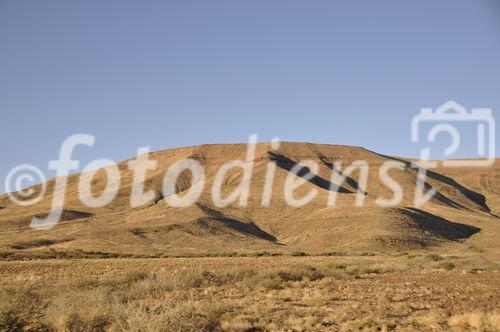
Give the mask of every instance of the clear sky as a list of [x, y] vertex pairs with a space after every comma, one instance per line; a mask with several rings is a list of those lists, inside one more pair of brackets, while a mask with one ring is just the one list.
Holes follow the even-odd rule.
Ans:
[[234, 1], [196, 1], [0, 0], [0, 179], [4, 178], [9, 170], [20, 163], [32, 163], [47, 172], [47, 160], [57, 159], [59, 145], [69, 134], [86, 133], [97, 136], [95, 147], [79, 147], [74, 156], [85, 163], [96, 158], [126, 159], [135, 155], [137, 147], [149, 145], [155, 150], [206, 143], [246, 142], [249, 134], [258, 133], [260, 141], [268, 141], [277, 136], [283, 140], [358, 145], [386, 154], [417, 157], [420, 150], [410, 139], [410, 120], [423, 107], [435, 107], [452, 98], [468, 107], [491, 107], [495, 116], [500, 113], [500, 1], [433, 0], [405, 1], [292, 1], [288, 0]]

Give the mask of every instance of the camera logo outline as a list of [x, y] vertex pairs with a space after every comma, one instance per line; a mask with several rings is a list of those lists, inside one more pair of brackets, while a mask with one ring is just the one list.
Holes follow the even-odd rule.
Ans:
[[[427, 136], [427, 142], [434, 142], [438, 133], [446, 132], [452, 136], [452, 144], [445, 151], [445, 156], [452, 156], [460, 146], [460, 132], [451, 124], [454, 122], [477, 122], [476, 132], [477, 144], [477, 148], [476, 152], [479, 159], [463, 159], [443, 160], [442, 165], [445, 167], [486, 167], [490, 166], [494, 163], [496, 158], [495, 143], [495, 121], [490, 108], [473, 108], [468, 111], [465, 107], [454, 101], [450, 100], [434, 110], [431, 108], [422, 108], [419, 114], [413, 117], [411, 124], [411, 142], [418, 143], [420, 139], [419, 126], [423, 122], [436, 124], [429, 132]], [[433, 167], [437, 163], [429, 161], [430, 153], [431, 149], [428, 147], [421, 150], [420, 160], [428, 166]]]

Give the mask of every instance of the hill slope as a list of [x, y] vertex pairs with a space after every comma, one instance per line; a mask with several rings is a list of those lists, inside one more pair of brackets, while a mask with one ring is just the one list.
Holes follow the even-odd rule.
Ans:
[[[218, 207], [213, 202], [211, 189], [218, 170], [228, 161], [245, 159], [247, 146], [243, 144], [206, 145], [174, 149], [152, 153], [149, 158], [158, 162], [157, 169], [146, 174], [145, 189], [155, 191], [155, 199], [149, 204], [134, 208], [129, 205], [133, 175], [126, 162], [119, 163], [122, 179], [118, 195], [108, 206], [101, 208], [90, 208], [83, 205], [78, 196], [78, 174], [69, 176], [65, 205], [62, 221], [53, 229], [42, 231], [32, 230], [28, 225], [33, 216], [44, 216], [50, 209], [54, 180], [49, 181], [47, 194], [37, 205], [29, 207], [15, 206], [6, 195], [0, 197], [0, 248], [5, 251], [27, 252], [48, 250], [65, 251], [79, 250], [143, 254], [168, 254], [266, 250], [280, 252], [306, 251], [310, 252], [374, 250], [404, 250], [414, 248], [430, 248], [464, 252], [472, 248], [499, 254], [500, 219], [494, 215], [500, 211], [500, 200], [496, 188], [500, 187], [499, 162], [487, 169], [437, 169], [429, 172], [425, 184], [426, 190], [433, 188], [438, 192], [429, 202], [417, 208], [413, 204], [418, 171], [410, 166], [409, 161], [381, 155], [359, 147], [285, 142], [275, 151], [269, 143], [257, 143], [247, 207], [242, 207], [235, 203], [223, 208]], [[206, 181], [204, 189], [196, 204], [186, 208], [174, 208], [162, 200], [162, 180], [167, 169], [176, 162], [186, 158], [197, 159], [205, 169]], [[309, 177], [294, 192], [294, 198], [301, 198], [313, 189], [318, 195], [308, 204], [299, 208], [288, 206], [283, 188], [288, 178], [307, 177], [307, 171], [297, 172], [297, 162], [313, 159], [320, 166], [317, 174]], [[388, 161], [400, 161], [408, 167], [390, 170], [389, 175], [403, 187], [402, 201], [396, 206], [384, 208], [375, 203], [378, 198], [390, 199], [394, 193], [379, 176], [380, 166]], [[367, 187], [361, 188], [358, 171], [333, 184], [339, 187], [335, 206], [327, 206], [332, 184], [332, 174], [342, 174], [346, 167], [359, 160], [366, 161], [369, 166]], [[237, 188], [243, 177], [241, 169], [233, 168], [223, 178], [222, 195], [226, 196]], [[276, 162], [276, 173], [269, 206], [262, 206], [267, 167], [271, 161]], [[192, 176], [187, 172], [182, 172], [176, 184], [176, 190], [180, 193], [191, 188]], [[105, 172], [99, 171], [92, 182], [94, 195], [101, 193], [106, 184]], [[363, 191], [364, 206], [355, 207], [357, 193]], [[340, 168], [334, 163], [342, 161]]]

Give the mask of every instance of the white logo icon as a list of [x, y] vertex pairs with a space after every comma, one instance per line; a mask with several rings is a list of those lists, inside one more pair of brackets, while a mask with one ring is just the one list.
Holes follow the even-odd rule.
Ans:
[[[453, 167], [462, 166], [489, 166], [493, 164], [495, 160], [495, 121], [492, 115], [492, 110], [485, 108], [472, 108], [469, 113], [466, 108], [453, 101], [449, 101], [439, 107], [434, 111], [430, 108], [424, 108], [412, 119], [411, 128], [411, 139], [413, 143], [419, 142], [419, 125], [424, 122], [434, 123], [435, 124], [429, 132], [427, 138], [427, 142], [434, 142], [438, 134], [444, 132], [448, 133], [452, 139], [452, 143], [445, 151], [445, 156], [450, 157], [460, 148], [461, 139], [460, 133], [452, 123], [467, 122], [472, 122], [477, 123], [476, 131], [477, 153], [475, 157], [480, 159], [469, 160], [463, 159], [447, 160], [443, 161], [443, 166]], [[435, 164], [429, 163], [431, 149], [427, 147], [422, 149], [420, 159], [428, 165], [435, 166]]]

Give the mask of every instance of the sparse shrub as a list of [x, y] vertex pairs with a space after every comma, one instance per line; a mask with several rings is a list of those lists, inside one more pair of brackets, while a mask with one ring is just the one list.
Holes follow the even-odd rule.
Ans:
[[170, 331], [222, 331], [221, 324], [224, 314], [229, 310], [227, 306], [209, 301], [196, 302], [188, 302], [169, 312], [164, 319], [168, 323], [163, 326], [161, 330]]
[[481, 312], [477, 311], [475, 312], [470, 312], [451, 316], [448, 320], [448, 325], [457, 329], [463, 330], [486, 331], [496, 331], [500, 325], [500, 313], [496, 312]]
[[134, 271], [126, 274], [117, 278], [109, 279], [101, 281], [100, 284], [104, 286], [117, 287], [126, 287], [139, 281], [148, 278], [149, 274], [147, 272], [141, 271]]
[[384, 272], [382, 268], [378, 267], [369, 267], [361, 270], [361, 273], [364, 274], [382, 274]]
[[434, 253], [430, 253], [432, 254], [429, 254], [425, 256], [428, 260], [435, 261], [439, 261], [443, 259], [440, 255]]
[[95, 278], [87, 277], [81, 277], [76, 280], [77, 281], [69, 280], [68, 282], [69, 284], [77, 289], [81, 290], [94, 288], [99, 286], [99, 280]]
[[283, 281], [299, 281], [303, 280], [307, 278], [308, 280], [313, 281], [321, 279], [324, 275], [317, 269], [313, 267], [305, 265], [298, 265], [286, 270], [278, 271], [277, 276]]
[[90, 319], [86, 319], [82, 318], [79, 314], [73, 312], [68, 318], [66, 322], [66, 330], [73, 332], [104, 332], [111, 323], [111, 319], [105, 315], [99, 315]]
[[13, 288], [8, 289], [2, 294], [2, 298], [0, 300], [0, 331], [51, 331], [49, 325], [44, 323], [42, 319], [43, 303], [40, 295], [33, 289], [28, 287], [19, 289]]
[[436, 268], [448, 270], [453, 270], [455, 268], [455, 264], [453, 262], [449, 261], [442, 261], [436, 265]]
[[353, 276], [357, 276], [361, 274], [361, 271], [359, 267], [349, 267], [345, 270], [347, 274]]
[[345, 256], [348, 254], [345, 252], [334, 251], [332, 252], [325, 252], [320, 254], [320, 256]]
[[144, 229], [140, 228], [135, 228], [131, 230], [131, 233], [140, 237], [144, 237], [144, 235], [146, 232]]
[[150, 276], [149, 273], [142, 271], [133, 271], [124, 276], [120, 281], [125, 284], [129, 284], [134, 283], [147, 278]]
[[219, 272], [218, 277], [221, 282], [240, 282], [246, 279], [255, 277], [257, 275], [257, 271], [255, 269], [245, 268], [237, 268], [232, 270]]
[[204, 277], [204, 271], [187, 270], [176, 275], [169, 279], [164, 280], [163, 282], [168, 290], [174, 290], [196, 288], [200, 287], [207, 281], [206, 279], [207, 273]]
[[235, 317], [233, 318], [229, 318], [222, 321], [221, 326], [224, 331], [234, 331], [255, 332], [262, 332], [265, 330], [250, 319], [239, 317]]
[[260, 280], [258, 284], [259, 285], [265, 288], [270, 289], [278, 290], [279, 289], [284, 289], [281, 278], [271, 277], [269, 278], [265, 278]]
[[296, 282], [305, 280], [314, 281], [322, 279], [325, 275], [323, 272], [316, 268], [306, 265], [297, 265], [284, 269], [257, 273], [249, 270], [240, 274], [236, 274], [233, 278], [234, 281], [243, 281], [244, 285], [249, 288], [253, 288], [257, 285], [270, 289], [280, 289], [284, 288], [284, 283], [289, 282]]
[[360, 321], [358, 328], [361, 331], [382, 331], [387, 330], [387, 324], [382, 320], [378, 317], [374, 316], [369, 316]]
[[345, 270], [347, 269], [347, 265], [343, 263], [337, 263], [333, 264], [329, 264], [320, 268], [321, 272], [323, 273], [324, 277], [329, 277], [340, 278], [345, 277], [346, 273]]
[[337, 269], [345, 270], [347, 267], [348, 266], [344, 263], [338, 263], [334, 265], [334, 268]]
[[227, 308], [223, 306], [212, 303], [214, 302], [210, 302], [202, 307], [198, 314], [199, 314], [199, 330], [204, 331], [221, 331], [221, 319], [223, 315], [227, 310]]
[[362, 267], [356, 266], [350, 266], [352, 267], [347, 267], [345, 270], [347, 274], [353, 276], [357, 276], [367, 274], [380, 274], [392, 272], [396, 271], [397, 270], [391, 267], [379, 266], [366, 266]]
[[29, 324], [29, 320], [25, 317], [19, 312], [17, 312], [15, 308], [6, 308], [0, 312], [0, 330], [5, 331], [21, 331]]

